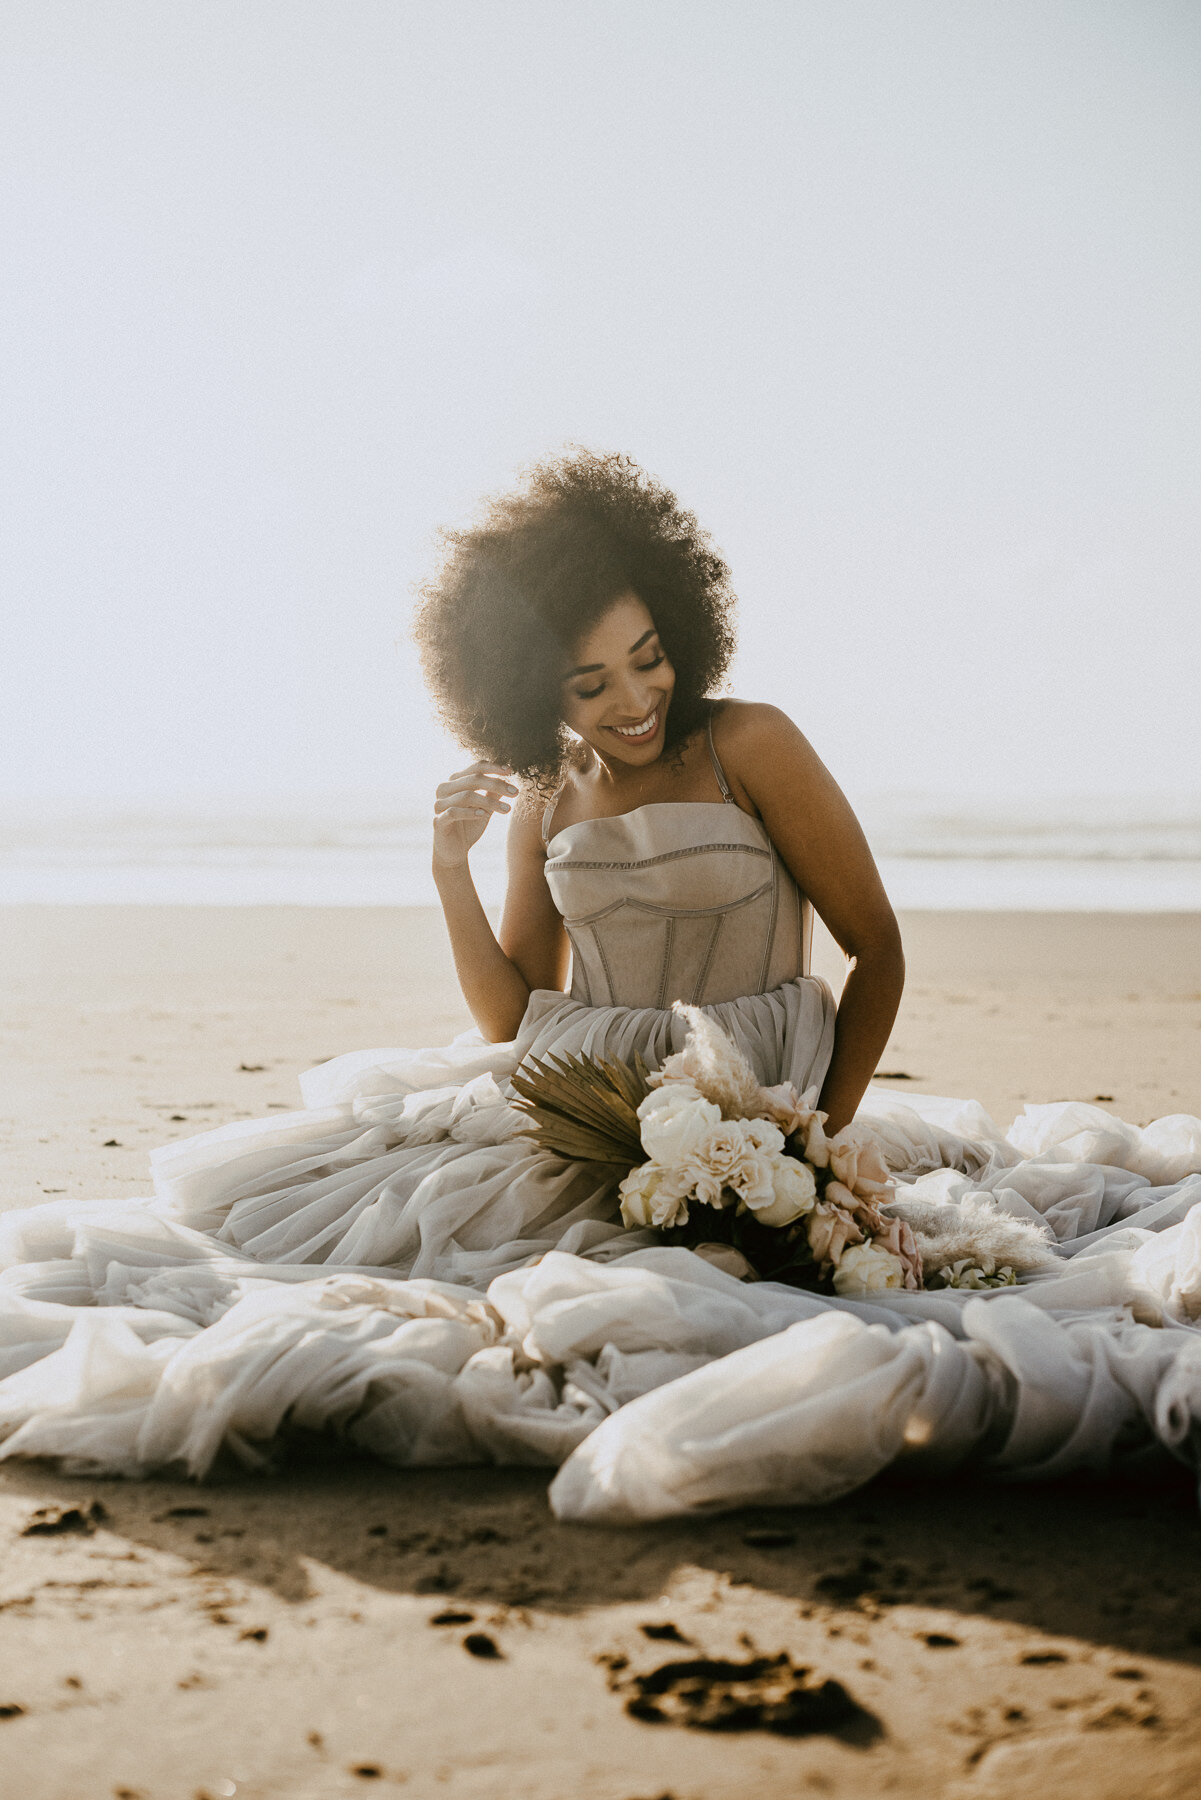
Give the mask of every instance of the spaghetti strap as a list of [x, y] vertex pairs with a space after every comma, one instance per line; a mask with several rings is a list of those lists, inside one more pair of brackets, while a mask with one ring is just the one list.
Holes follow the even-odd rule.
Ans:
[[715, 775], [722, 793], [723, 800], [728, 803], [737, 804], [729, 787], [721, 764], [715, 749], [712, 732], [712, 715], [710, 715], [707, 725], [707, 739], [709, 752]]
[[541, 832], [544, 848], [549, 845], [550, 837], [550, 824], [557, 801], [560, 793], [556, 792], [547, 804], [543, 811], [541, 823]]

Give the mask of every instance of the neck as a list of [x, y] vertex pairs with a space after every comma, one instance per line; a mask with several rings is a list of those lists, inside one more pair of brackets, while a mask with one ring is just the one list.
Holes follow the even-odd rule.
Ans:
[[597, 784], [622, 797], [635, 796], [659, 772], [662, 759], [661, 754], [648, 764], [633, 767], [615, 759], [611, 761], [589, 743], [590, 758], [587, 773]]

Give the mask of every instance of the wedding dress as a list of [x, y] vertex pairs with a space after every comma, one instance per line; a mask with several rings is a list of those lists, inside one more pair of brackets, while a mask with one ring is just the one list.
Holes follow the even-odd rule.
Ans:
[[292, 1434], [329, 1430], [395, 1465], [507, 1462], [560, 1465], [549, 1494], [559, 1517], [620, 1522], [749, 1503], [822, 1502], [896, 1463], [934, 1473], [967, 1464], [1026, 1478], [1174, 1455], [1195, 1465], [1201, 1445], [1201, 1120], [1178, 1116], [1141, 1131], [1083, 1104], [1029, 1108], [1006, 1136], [975, 1103], [870, 1091], [862, 1106], [903, 1194], [945, 1207], [979, 1195], [1005, 1216], [1041, 1220], [1053, 1235], [1056, 1264], [1003, 1291], [888, 1291], [865, 1299], [828, 1298], [770, 1282], [742, 1283], [694, 1255], [619, 1224], [613, 1172], [540, 1151], [506, 1083], [522, 1058], [569, 1051], [661, 1062], [685, 1036], [673, 999], [700, 1004], [743, 1050], [761, 1082], [820, 1085], [833, 1048], [834, 997], [807, 969], [810, 910], [760, 824], [734, 804], [715, 758], [724, 801], [656, 805], [568, 826], [547, 842], [547, 879], [573, 944], [571, 993], [534, 992], [516, 1040], [494, 1045], [469, 1032], [444, 1049], [353, 1052], [305, 1073], [300, 1112], [227, 1125], [154, 1154], [155, 1198], [138, 1202], [52, 1202], [0, 1216], [0, 1456], [57, 1457], [68, 1470], [133, 1476], [164, 1470], [203, 1476], [218, 1456], [271, 1467]]

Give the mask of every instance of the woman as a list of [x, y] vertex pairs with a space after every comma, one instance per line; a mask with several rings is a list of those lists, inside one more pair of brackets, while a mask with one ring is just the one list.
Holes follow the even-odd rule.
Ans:
[[[312, 1110], [265, 1133], [254, 1124], [162, 1150], [154, 1161], [159, 1193], [180, 1217], [261, 1260], [350, 1265], [479, 1285], [554, 1248], [603, 1259], [635, 1247], [617, 1215], [614, 1180], [601, 1168], [565, 1163], [535, 1150], [503, 1084], [524, 1059], [574, 1052], [659, 1063], [684, 1040], [685, 1024], [670, 1008], [678, 998], [705, 1006], [745, 1052], [762, 1082], [821, 1086], [832, 1128], [850, 1121], [884, 1047], [900, 996], [903, 968], [897, 925], [852, 812], [798, 730], [773, 709], [709, 698], [733, 651], [729, 573], [690, 514], [625, 459], [582, 454], [540, 467], [521, 491], [495, 502], [475, 530], [449, 534], [442, 569], [425, 590], [415, 627], [429, 684], [450, 727], [482, 760], [438, 789], [433, 864], [462, 988], [481, 1032], [443, 1052], [357, 1052], [305, 1077], [304, 1096], [355, 1108], [314, 1141]], [[468, 853], [493, 814], [513, 807], [508, 892], [498, 941], [471, 882]], [[836, 1019], [829, 989], [805, 972], [813, 903], [854, 962]]]
[[[539, 469], [524, 495], [506, 501], [480, 529], [458, 535], [442, 579], [429, 588], [417, 628], [430, 680], [452, 730], [483, 758], [438, 787], [435, 815], [434, 869], [464, 994], [483, 1036], [495, 1042], [518, 1037], [533, 995], [564, 988], [570, 962], [573, 994], [585, 1003], [733, 999], [806, 975], [811, 904], [850, 960], [820, 1101], [834, 1131], [852, 1119], [887, 1041], [904, 982], [900, 933], [862, 833], [843, 796], [796, 726], [771, 706], [709, 699], [733, 650], [728, 572], [690, 515], [622, 458], [584, 455]], [[498, 942], [471, 883], [467, 854], [493, 816], [514, 804], [507, 896]], [[681, 831], [692, 847], [713, 846], [702, 870], [662, 867], [654, 883], [648, 865], [677, 848]], [[746, 882], [762, 873], [743, 846], [769, 853], [776, 887], [741, 919]], [[572, 921], [610, 898], [626, 907], [601, 933]], [[568, 878], [600, 853], [622, 865], [605, 882]], [[666, 947], [675, 920], [694, 924], [685, 941]], [[722, 937], [700, 924], [725, 902]], [[761, 1072], [767, 1081], [805, 1073], [793, 1064]], [[655, 923], [636, 907], [657, 905]], [[635, 897], [651, 880], [654, 900]], [[732, 819], [731, 803], [753, 824]]]
[[[907, 1109], [874, 1095], [872, 1123], [914, 1216], [944, 1236], [1050, 1227], [1043, 1268], [1024, 1295], [918, 1291], [832, 1299], [766, 1282], [747, 1285], [649, 1231], [623, 1229], [611, 1174], [540, 1150], [508, 1082], [523, 1059], [573, 1051], [660, 1064], [685, 1034], [673, 1000], [700, 1005], [741, 1048], [761, 1083], [819, 1087], [831, 1132], [855, 1116], [896, 1013], [904, 971], [896, 924], [854, 815], [797, 728], [773, 708], [710, 697], [732, 652], [728, 571], [690, 515], [626, 460], [581, 454], [544, 465], [473, 530], [449, 535], [443, 569], [426, 590], [416, 625], [428, 681], [451, 728], [479, 759], [437, 790], [433, 863], [463, 991], [480, 1029], [443, 1050], [354, 1052], [302, 1077], [303, 1112], [238, 1123], [157, 1152], [155, 1203], [45, 1205], [5, 1217], [0, 1243], [0, 1455], [58, 1455], [111, 1474], [181, 1466], [200, 1476], [223, 1449], [257, 1466], [290, 1428], [331, 1428], [397, 1464], [483, 1460], [563, 1463], [551, 1499], [563, 1516], [624, 1519], [753, 1500], [828, 1499], [900, 1456], [935, 1470], [972, 1457], [1013, 1470], [1047, 1473], [1165, 1447], [1191, 1459], [1201, 1438], [1201, 1366], [1190, 1321], [1201, 1309], [1201, 1122], [1181, 1118], [1141, 1133], [1087, 1107], [1048, 1108], [1004, 1138], [977, 1107], [926, 1099]], [[509, 889], [497, 937], [472, 886], [467, 856], [494, 813], [511, 811]], [[851, 963], [839, 1007], [806, 968], [812, 906]]]

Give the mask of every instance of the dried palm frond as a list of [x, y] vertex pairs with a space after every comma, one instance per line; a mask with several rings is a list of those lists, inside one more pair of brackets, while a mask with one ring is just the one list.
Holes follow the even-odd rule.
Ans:
[[641, 1056], [635, 1055], [633, 1066], [589, 1057], [568, 1055], [526, 1060], [514, 1073], [510, 1081], [518, 1097], [513, 1104], [531, 1116], [539, 1145], [552, 1153], [569, 1159], [614, 1164], [627, 1170], [646, 1160], [639, 1133], [638, 1106], [649, 1090], [649, 1072]]

